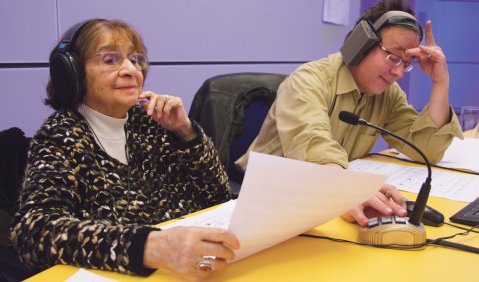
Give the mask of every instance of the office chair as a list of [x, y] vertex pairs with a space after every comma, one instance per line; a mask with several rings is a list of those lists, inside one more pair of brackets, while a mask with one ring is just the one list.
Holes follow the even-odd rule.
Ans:
[[233, 194], [237, 196], [244, 176], [243, 172], [236, 169], [234, 163], [240, 156], [244, 154], [251, 143], [258, 134], [267, 113], [276, 96], [277, 89], [282, 81], [287, 77], [283, 74], [265, 73], [232, 73], [212, 77], [206, 80], [195, 95], [189, 113], [189, 117], [199, 123], [212, 140], [218, 151], [219, 157], [227, 172], [230, 182]]
[[20, 129], [15, 127], [0, 132], [0, 282], [7, 281], [20, 281], [25, 279], [34, 273], [26, 269], [19, 260], [12, 246], [9, 238], [10, 232], [10, 226], [17, 208], [17, 202], [20, 189], [24, 174], [24, 170], [26, 165], [29, 140]]

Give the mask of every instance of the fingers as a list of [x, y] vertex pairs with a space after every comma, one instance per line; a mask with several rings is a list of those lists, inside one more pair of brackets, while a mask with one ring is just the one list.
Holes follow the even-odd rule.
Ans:
[[171, 269], [181, 274], [189, 276], [205, 278], [213, 271], [223, 269], [226, 265], [228, 260], [234, 259], [235, 254], [232, 248], [239, 248], [239, 243], [235, 236], [223, 229], [215, 228], [193, 227], [177, 227], [169, 229], [151, 232], [145, 245], [144, 264], [148, 267], [158, 268], [163, 266]]
[[150, 91], [144, 91], [139, 97], [139, 102], [145, 109], [150, 117], [156, 110], [156, 118], [161, 119], [163, 115], [168, 116], [174, 108], [183, 107], [182, 100], [180, 97], [171, 96], [167, 95], [158, 95]]
[[441, 48], [437, 45], [433, 35], [432, 29], [432, 25], [429, 19], [426, 23], [426, 34], [425, 32], [426, 45], [420, 45], [416, 48], [412, 48], [405, 51], [410, 56], [414, 57], [420, 61], [434, 60], [438, 57], [443, 56]]
[[164, 116], [168, 117], [174, 109], [179, 108], [183, 106], [182, 101], [180, 97], [165, 95], [164, 94], [160, 100], [161, 101], [157, 106], [157, 117], [160, 118], [164, 115]]
[[240, 244], [237, 238], [226, 230], [225, 229], [217, 228], [204, 228], [203, 233], [203, 240], [210, 242], [221, 243], [233, 249], [239, 249], [240, 245]]
[[204, 278], [208, 276], [213, 271], [222, 269], [226, 267], [227, 261], [235, 258], [235, 254], [232, 248], [237, 249], [239, 248], [239, 242], [235, 236], [223, 229], [215, 228], [193, 228], [190, 229], [190, 233], [199, 230], [199, 232], [202, 243], [197, 244], [199, 247], [199, 251], [202, 255], [195, 267], [196, 271], [196, 276]]
[[351, 223], [356, 221], [359, 225], [363, 226], [367, 226], [368, 224], [368, 217], [366, 216], [364, 212], [365, 207], [364, 205], [360, 205], [352, 209], [347, 213], [341, 216], [343, 219]]
[[432, 24], [430, 20], [429, 19], [426, 23], [426, 37], [425, 35], [426, 41], [426, 45], [429, 46], [437, 46], [437, 45], [434, 38], [432, 31]]
[[166, 95], [159, 95], [151, 91], [145, 91], [139, 95], [139, 103], [153, 119], [166, 129], [173, 132], [176, 132], [181, 129], [183, 130], [188, 129], [186, 133], [190, 139], [196, 137], [196, 132], [193, 132], [190, 120], [189, 120], [183, 105], [182, 99], [178, 97]]
[[407, 216], [406, 205], [404, 198], [400, 193], [398, 189], [391, 185], [385, 184], [375, 195], [365, 202], [358, 206], [352, 209], [347, 213], [341, 216], [345, 220], [349, 222], [353, 222], [355, 221], [362, 226], [368, 226], [368, 218], [385, 215], [389, 216], [394, 215], [403, 216]]
[[150, 91], [143, 91], [139, 96], [139, 102], [143, 107], [146, 111], [149, 116], [151, 116], [155, 110], [160, 99], [159, 98], [160, 96]]
[[404, 198], [404, 197], [400, 192], [395, 186], [388, 184], [384, 184], [379, 191], [381, 192], [388, 201], [392, 201], [397, 205], [401, 207], [406, 208], [406, 204]]
[[429, 61], [430, 62], [437, 61], [441, 61], [441, 57], [442, 58], [444, 58], [444, 54], [442, 52], [441, 48], [438, 46], [428, 46], [420, 45], [417, 47], [406, 50], [406, 52], [408, 56], [416, 58], [420, 63], [423, 62]]
[[205, 257], [195, 265], [196, 270], [200, 272], [200, 276], [204, 277], [204, 274], [210, 274], [208, 273], [216, 270], [220, 270], [225, 268], [227, 264], [227, 261], [223, 259], [217, 258]]
[[375, 196], [371, 198], [368, 202], [371, 207], [380, 213], [384, 215], [395, 215], [404, 216], [408, 213], [405, 208], [406, 207], [404, 199], [398, 190], [394, 186], [390, 185], [384, 185], [380, 190]]

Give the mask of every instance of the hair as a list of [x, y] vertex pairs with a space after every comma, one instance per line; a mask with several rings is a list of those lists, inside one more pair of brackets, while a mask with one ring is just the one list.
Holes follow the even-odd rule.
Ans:
[[[102, 37], [107, 30], [114, 34], [114, 38], [126, 38], [132, 42], [134, 51], [139, 53], [148, 54], [143, 40], [139, 33], [130, 25], [122, 21], [117, 20], [95, 19], [91, 19], [86, 22], [75, 33], [70, 51], [69, 52], [75, 59], [80, 70], [80, 78], [83, 85], [81, 93], [63, 93], [58, 86], [56, 88], [50, 76], [46, 89], [47, 97], [44, 101], [45, 104], [57, 111], [62, 110], [76, 110], [83, 100], [86, 94], [86, 80], [85, 65], [87, 57], [93, 52], [98, 45]], [[73, 31], [71, 27], [61, 38], [50, 54], [50, 62], [57, 53], [60, 43]], [[148, 68], [141, 71], [145, 80], [149, 69]]]
[[[382, 15], [389, 11], [401, 11], [406, 12], [415, 17], [415, 13], [409, 5], [402, 0], [381, 0], [374, 5], [362, 14], [355, 24], [356, 27], [362, 20], [368, 21], [372, 23], [376, 22]], [[420, 34], [419, 30], [410, 25], [406, 25], [398, 23], [386, 23], [381, 27], [379, 31], [383, 28], [394, 25], [399, 26], [410, 29]], [[352, 31], [352, 30], [345, 36], [348, 38]]]

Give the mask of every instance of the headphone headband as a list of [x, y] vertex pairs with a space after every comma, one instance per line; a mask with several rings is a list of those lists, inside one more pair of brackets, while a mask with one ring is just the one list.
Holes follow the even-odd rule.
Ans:
[[60, 43], [59, 42], [58, 49], [57, 47], [58, 52], [65, 53], [70, 51], [73, 43], [83, 26], [89, 22], [89, 20], [88, 20], [75, 24], [72, 28], [68, 29], [64, 37]]
[[417, 19], [412, 15], [406, 12], [393, 10], [394, 11], [389, 11], [383, 14], [373, 25], [374, 28], [377, 32], [382, 27], [387, 24], [397, 25], [401, 25], [410, 27], [416, 30], [420, 37], [421, 42], [423, 37], [423, 32], [421, 27]]

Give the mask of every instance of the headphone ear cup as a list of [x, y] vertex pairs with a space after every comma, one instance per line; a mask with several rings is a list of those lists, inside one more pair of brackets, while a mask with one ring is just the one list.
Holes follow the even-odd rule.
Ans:
[[52, 56], [50, 60], [50, 74], [52, 82], [56, 92], [61, 93], [66, 93], [63, 95], [59, 95], [67, 102], [71, 102], [65, 100], [73, 100], [77, 97], [84, 95], [84, 72], [82, 67], [78, 64], [78, 60], [75, 55], [69, 52], [58, 52]]
[[361, 20], [349, 35], [340, 49], [340, 51], [346, 64], [350, 66], [358, 65], [359, 63], [370, 50], [381, 40], [381, 36], [379, 32], [377, 32], [369, 21]]

